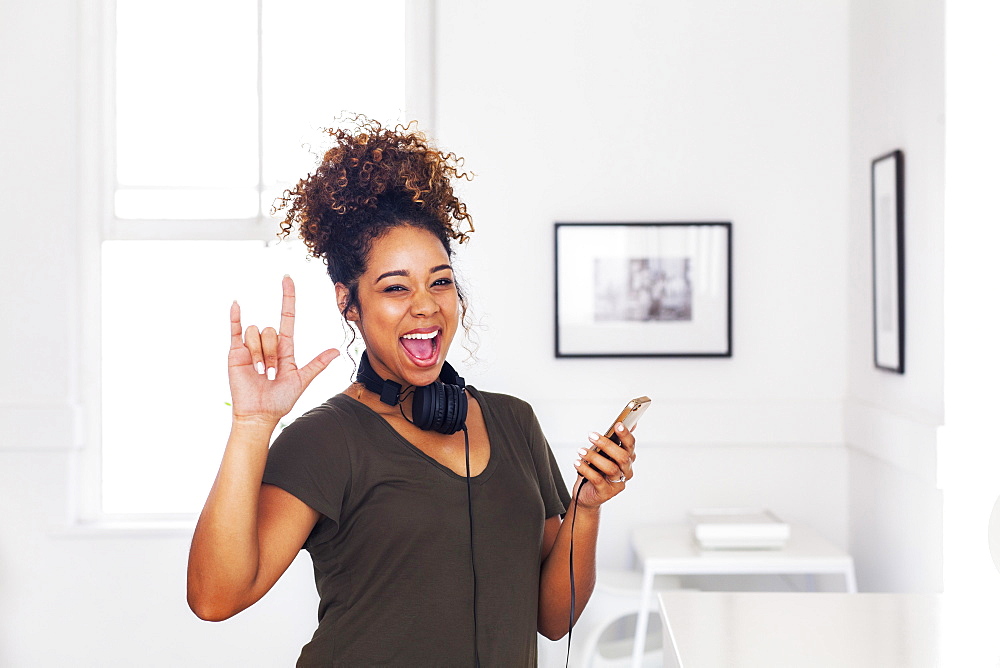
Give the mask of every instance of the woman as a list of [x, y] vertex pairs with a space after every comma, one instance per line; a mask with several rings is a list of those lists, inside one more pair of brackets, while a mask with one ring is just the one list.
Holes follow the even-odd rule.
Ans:
[[600, 505], [623, 490], [632, 473], [635, 443], [632, 435], [618, 424], [621, 446], [593, 432], [589, 440], [609, 456], [580, 449], [575, 500], [569, 496], [531, 407], [512, 397], [467, 388], [445, 359], [466, 309], [450, 263], [452, 240], [466, 240], [460, 226], [472, 220], [451, 189], [461, 160], [432, 148], [421, 133], [400, 126], [390, 131], [362, 118], [355, 130], [329, 130], [335, 142], [315, 171], [284, 196], [284, 235], [296, 225], [313, 255], [326, 260], [342, 315], [359, 331], [366, 347], [355, 383], [283, 430], [268, 450], [272, 432], [308, 384], [339, 354], [331, 348], [299, 369], [293, 351], [295, 300], [293, 281], [285, 276], [279, 329], [242, 328], [238, 304], [232, 304], [229, 367], [234, 422], [221, 466], [193, 536], [188, 571], [188, 600], [193, 611], [202, 619], [222, 621], [260, 600], [304, 547], [312, 555], [320, 598], [319, 627], [300, 655], [299, 666], [368, 665], [526, 666], [536, 664], [536, 631], [556, 640], [567, 632], [571, 618], [578, 618], [593, 589]]

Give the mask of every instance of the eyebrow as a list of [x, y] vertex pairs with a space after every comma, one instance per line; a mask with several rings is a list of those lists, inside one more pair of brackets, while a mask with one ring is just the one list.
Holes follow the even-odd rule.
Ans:
[[[396, 276], [409, 277], [411, 273], [407, 270], [401, 269], [386, 272], [382, 274], [376, 279], [376, 283], [386, 278]], [[431, 274], [446, 270], [453, 270], [450, 264], [443, 264], [432, 268], [430, 272]]]

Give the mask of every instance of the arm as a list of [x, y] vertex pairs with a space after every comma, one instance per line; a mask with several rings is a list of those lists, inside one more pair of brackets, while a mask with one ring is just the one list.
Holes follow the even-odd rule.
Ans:
[[230, 312], [231, 346], [229, 353], [229, 376], [233, 399], [233, 424], [220, 469], [196, 527], [188, 562], [187, 591], [190, 608], [201, 618], [218, 621], [232, 616], [260, 599], [288, 567], [318, 519], [318, 513], [292, 495], [276, 487], [261, 484], [271, 434], [282, 416], [288, 412], [307, 385], [339, 354], [333, 349], [322, 353], [300, 370], [295, 366], [293, 345], [294, 285], [287, 275], [283, 280], [282, 316], [278, 333], [269, 327], [260, 333], [254, 325], [242, 331], [239, 306], [234, 302]]
[[[591, 434], [590, 439], [615, 461], [610, 460], [591, 449], [580, 450], [580, 459], [574, 465], [580, 476], [574, 488], [573, 499], [563, 520], [556, 516], [547, 519], [544, 528], [542, 564], [539, 594], [538, 632], [556, 641], [568, 632], [571, 599], [569, 559], [571, 540], [573, 545], [573, 566], [576, 594], [573, 620], [577, 620], [588, 602], [596, 582], [596, 549], [601, 505], [625, 489], [625, 483], [610, 483], [623, 474], [627, 480], [633, 477], [632, 464], [635, 459], [635, 438], [620, 423], [616, 427], [621, 446], [602, 436]], [[590, 468], [589, 463], [599, 468], [600, 472]], [[574, 511], [576, 515], [575, 528], [573, 524]]]

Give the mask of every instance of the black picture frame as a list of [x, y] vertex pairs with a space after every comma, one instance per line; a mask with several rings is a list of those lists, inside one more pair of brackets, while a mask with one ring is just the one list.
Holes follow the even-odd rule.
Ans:
[[903, 375], [905, 368], [905, 338], [904, 187], [904, 158], [902, 150], [895, 150], [871, 160], [871, 183], [873, 326], [874, 363], [877, 368]]
[[555, 222], [555, 356], [559, 358], [624, 357], [732, 357], [732, 223], [718, 222]]

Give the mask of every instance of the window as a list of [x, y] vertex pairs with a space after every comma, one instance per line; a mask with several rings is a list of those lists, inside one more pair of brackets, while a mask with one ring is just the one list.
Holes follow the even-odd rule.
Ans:
[[[282, 274], [295, 277], [298, 295], [297, 359], [303, 364], [324, 348], [342, 345], [343, 331], [323, 262], [308, 259], [299, 241], [277, 242], [278, 219], [269, 215], [274, 198], [313, 168], [326, 136], [321, 132], [344, 112], [360, 112], [386, 123], [418, 118], [425, 130], [431, 90], [412, 83], [429, 81], [431, 4], [396, 0], [353, 2], [325, 0], [179, 0], [167, 4], [130, 0], [110, 1], [89, 34], [100, 55], [91, 55], [90, 82], [103, 82], [83, 120], [95, 128], [92, 150], [102, 175], [85, 181], [100, 194], [90, 197], [97, 233], [82, 235], [90, 257], [88, 309], [102, 313], [88, 349], [100, 362], [94, 372], [99, 400], [91, 398], [87, 475], [91, 482], [83, 514], [94, 517], [183, 515], [199, 511], [216, 472], [228, 433], [230, 415], [226, 362], [229, 305], [239, 299], [245, 324], [277, 325]], [[314, 382], [287, 420], [343, 389], [353, 368], [344, 356]]]
[[[241, 302], [244, 325], [277, 326], [280, 302], [280, 279], [287, 272], [295, 278], [298, 296], [296, 343], [297, 360], [304, 364], [327, 347], [340, 347], [342, 335], [332, 287], [321, 261], [307, 261], [301, 244], [237, 240], [108, 240], [102, 243], [102, 402], [101, 509], [104, 514], [194, 513], [200, 510], [220, 462], [229, 429], [230, 413], [226, 358], [229, 342], [228, 311], [234, 297]], [[352, 366], [344, 356], [320, 375], [297, 403], [295, 415], [319, 404], [348, 385]]]

